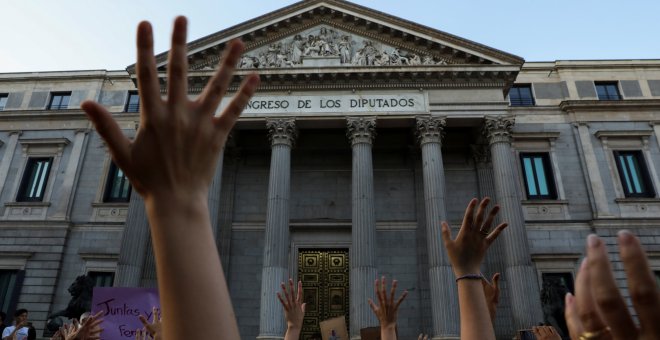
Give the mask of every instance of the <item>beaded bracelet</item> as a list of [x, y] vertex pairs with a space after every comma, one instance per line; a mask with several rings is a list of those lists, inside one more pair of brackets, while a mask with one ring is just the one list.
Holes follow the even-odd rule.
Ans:
[[459, 282], [457, 281], [465, 279], [476, 280], [480, 280], [484, 277], [483, 276], [480, 272], [479, 274], [467, 274], [456, 278], [456, 282]]

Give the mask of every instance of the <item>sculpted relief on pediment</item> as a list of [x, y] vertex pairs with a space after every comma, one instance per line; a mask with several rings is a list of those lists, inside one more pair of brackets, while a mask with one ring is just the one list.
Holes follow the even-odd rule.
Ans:
[[446, 60], [428, 55], [422, 55], [403, 50], [363, 37], [327, 26], [317, 26], [292, 36], [246, 52], [241, 59], [238, 66], [243, 69], [250, 69], [308, 67], [353, 66], [359, 67], [436, 65], [448, 64]]

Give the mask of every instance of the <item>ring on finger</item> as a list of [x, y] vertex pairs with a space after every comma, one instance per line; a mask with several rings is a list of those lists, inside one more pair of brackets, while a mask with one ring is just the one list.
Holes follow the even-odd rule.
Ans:
[[610, 327], [606, 327], [596, 331], [586, 331], [579, 335], [579, 340], [588, 340], [597, 339], [606, 334], [610, 332]]

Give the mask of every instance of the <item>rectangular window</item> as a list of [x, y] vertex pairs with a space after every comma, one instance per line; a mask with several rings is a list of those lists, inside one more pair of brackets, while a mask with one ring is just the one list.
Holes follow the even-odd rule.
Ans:
[[511, 106], [534, 106], [535, 104], [533, 96], [532, 91], [531, 85], [513, 85], [509, 92], [509, 98]]
[[528, 199], [556, 199], [555, 185], [548, 153], [520, 153], [521, 160], [525, 185]]
[[126, 176], [123, 171], [112, 162], [109, 170], [104, 197], [104, 202], [128, 202], [130, 199], [131, 191], [131, 187], [127, 177]]
[[595, 82], [595, 85], [599, 101], [600, 100], [622, 100], [618, 89], [618, 82]]
[[17, 201], [21, 202], [34, 201], [42, 201], [47, 185], [53, 159], [52, 157], [42, 157], [40, 158], [29, 158], [26, 167], [20, 186]]
[[50, 110], [63, 110], [68, 108], [69, 101], [71, 96], [71, 92], [59, 92], [55, 93], [51, 93], [51, 97], [48, 108]]
[[634, 151], [614, 151], [614, 155], [622, 186], [626, 197], [654, 197], [655, 193], [653, 189], [648, 171], [641, 151], [636, 150]]
[[5, 106], [6, 106], [8, 99], [8, 94], [4, 93], [0, 93], [0, 111], [4, 110]]
[[128, 97], [125, 108], [125, 112], [129, 112], [134, 113], [139, 111], [140, 102], [138, 93], [135, 91], [129, 91], [128, 96]]
[[13, 313], [16, 308], [24, 276], [24, 271], [16, 270], [0, 270], [0, 310], [8, 315], [13, 315]]
[[99, 272], [91, 271], [87, 274], [92, 280], [94, 283], [94, 287], [112, 287], [114, 283], [114, 273], [112, 272]]

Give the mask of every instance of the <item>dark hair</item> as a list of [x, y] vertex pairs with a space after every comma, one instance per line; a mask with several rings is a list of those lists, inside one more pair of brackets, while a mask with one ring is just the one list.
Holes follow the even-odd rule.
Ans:
[[28, 311], [29, 310], [21, 308], [23, 309], [17, 309], [14, 313], [14, 317], [18, 317], [22, 314], [24, 313], [28, 313]]

